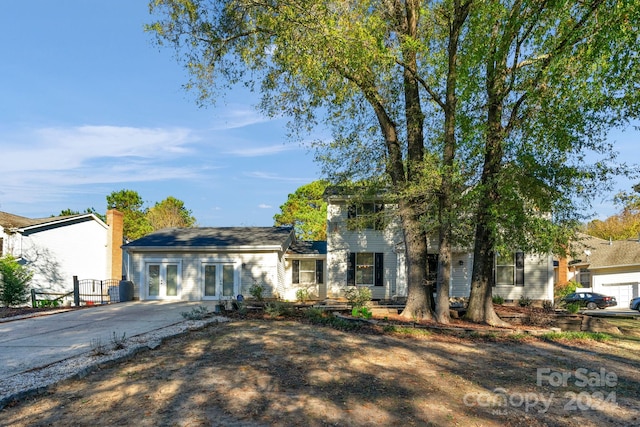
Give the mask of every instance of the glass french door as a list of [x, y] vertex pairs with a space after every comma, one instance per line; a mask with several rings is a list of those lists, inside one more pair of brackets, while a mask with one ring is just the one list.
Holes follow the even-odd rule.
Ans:
[[180, 263], [160, 262], [158, 263], [147, 263], [146, 274], [147, 294], [149, 299], [170, 299], [179, 297], [180, 279]]
[[221, 299], [231, 299], [235, 297], [236, 289], [235, 270], [233, 264], [219, 263], [208, 263], [203, 264], [204, 288], [203, 298], [216, 300]]

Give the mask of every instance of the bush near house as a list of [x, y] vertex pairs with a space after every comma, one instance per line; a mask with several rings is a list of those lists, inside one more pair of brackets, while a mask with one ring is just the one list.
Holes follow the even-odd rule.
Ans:
[[6, 256], [0, 259], [0, 301], [3, 305], [8, 307], [21, 305], [27, 302], [29, 297], [29, 291], [28, 286], [32, 277], [32, 273], [24, 266], [19, 264], [16, 259], [11, 256]]
[[571, 281], [564, 284], [556, 284], [554, 287], [554, 298], [557, 304], [560, 300], [566, 296], [571, 293], [575, 292], [575, 290], [580, 286], [576, 281]]

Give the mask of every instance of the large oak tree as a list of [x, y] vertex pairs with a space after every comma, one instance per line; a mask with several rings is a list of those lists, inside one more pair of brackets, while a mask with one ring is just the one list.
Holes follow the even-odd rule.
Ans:
[[[204, 104], [230, 85], [243, 82], [263, 92], [261, 107], [267, 114], [290, 116], [293, 131], [303, 133], [323, 121], [332, 129], [334, 137], [329, 143], [319, 143], [319, 157], [330, 177], [361, 180], [385, 174], [387, 192], [397, 204], [405, 240], [408, 269], [408, 299], [404, 315], [448, 321], [448, 287], [452, 246], [475, 241], [469, 319], [498, 324], [491, 302], [491, 282], [494, 253], [515, 250], [546, 252], [567, 239], [578, 215], [576, 200], [587, 200], [612, 174], [626, 170], [615, 167], [612, 148], [603, 138], [605, 131], [637, 114], [637, 59], [638, 9], [633, 1], [595, 0], [584, 1], [362, 0], [339, 1], [301, 0], [153, 0], [150, 8], [158, 19], [148, 27], [161, 43], [171, 44], [194, 77], [186, 86], [196, 89]], [[425, 284], [427, 237], [432, 233], [439, 235], [439, 280], [436, 313], [431, 312], [431, 295]], [[600, 155], [594, 162], [588, 154]]]

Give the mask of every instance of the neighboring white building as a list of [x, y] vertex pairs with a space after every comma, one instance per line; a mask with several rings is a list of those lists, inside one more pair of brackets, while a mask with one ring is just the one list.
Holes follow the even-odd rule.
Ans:
[[583, 289], [588, 289], [594, 292], [616, 297], [619, 309], [628, 307], [631, 299], [640, 296], [640, 239], [618, 240], [606, 240], [583, 234], [579, 241], [572, 244], [575, 258], [568, 261], [568, 268], [567, 279], [578, 281]]
[[11, 255], [35, 273], [30, 286], [37, 291], [56, 292], [67, 292], [73, 289], [73, 275], [83, 279], [95, 279], [99, 280], [112, 278], [112, 267], [120, 268], [113, 278], [121, 279], [121, 263], [112, 262], [110, 249], [115, 246], [115, 253], [120, 254], [120, 240], [114, 245], [109, 244], [111, 228], [95, 215], [88, 214], [32, 219], [3, 212], [0, 212], [0, 256]]

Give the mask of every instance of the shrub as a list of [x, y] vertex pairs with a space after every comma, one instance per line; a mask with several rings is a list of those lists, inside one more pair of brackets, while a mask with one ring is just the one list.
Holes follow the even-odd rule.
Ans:
[[531, 306], [532, 302], [531, 298], [527, 297], [523, 295], [523, 296], [520, 297], [519, 301], [519, 305], [522, 307], [527, 307]]
[[566, 310], [573, 314], [577, 313], [580, 309], [581, 307], [580, 303], [576, 302], [574, 302], [566, 305]]
[[192, 311], [186, 312], [181, 312], [181, 314], [184, 319], [191, 320], [201, 320], [207, 316], [208, 310], [206, 306], [198, 306], [200, 307], [195, 307], [190, 310]]
[[11, 256], [0, 258], [0, 300], [4, 306], [15, 306], [23, 304], [27, 302], [29, 298], [29, 291], [28, 286], [31, 280], [33, 274], [24, 266], [20, 264]]
[[367, 287], [350, 287], [346, 292], [346, 297], [350, 306], [353, 308], [359, 308], [365, 306], [367, 302], [371, 301], [371, 289]]
[[264, 310], [271, 318], [276, 317], [293, 314], [294, 310], [293, 306], [289, 303], [284, 302], [280, 301], [270, 302], [266, 303]]
[[504, 304], [504, 299], [502, 296], [498, 295], [494, 295], [492, 298], [493, 304], [497, 305], [501, 305]]
[[554, 298], [557, 300], [561, 299], [569, 294], [574, 292], [580, 285], [576, 281], [571, 281], [561, 285], [557, 284], [554, 287]]
[[309, 293], [307, 289], [301, 288], [296, 291], [296, 299], [299, 301], [304, 303], [305, 302], [309, 299]]
[[118, 336], [114, 330], [112, 333], [111, 341], [114, 349], [115, 350], [125, 349], [126, 336], [126, 333], [123, 333], [122, 336]]
[[548, 300], [544, 300], [543, 303], [543, 308], [545, 312], [553, 312], [555, 308], [555, 305], [553, 301]]
[[354, 307], [352, 310], [352, 316], [355, 317], [367, 319], [371, 319], [372, 315], [372, 312], [366, 307]]
[[254, 298], [258, 301], [263, 301], [264, 286], [261, 285], [256, 282], [250, 287], [249, 292], [252, 296]]

